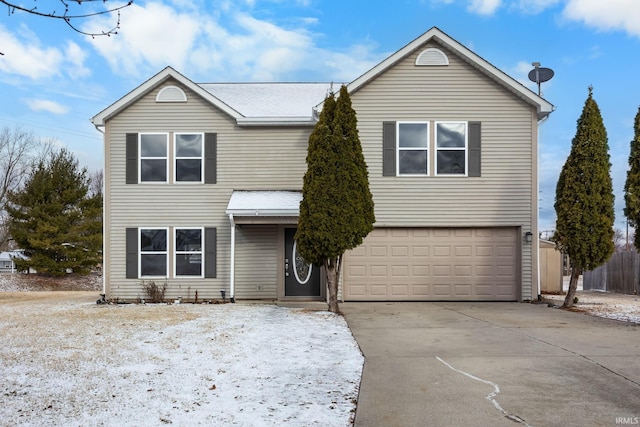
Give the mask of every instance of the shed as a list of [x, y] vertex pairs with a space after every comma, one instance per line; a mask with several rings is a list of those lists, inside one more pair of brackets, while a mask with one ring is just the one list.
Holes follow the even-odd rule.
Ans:
[[563, 288], [563, 274], [562, 276], [563, 260], [562, 253], [557, 250], [554, 242], [545, 240], [539, 240], [540, 271], [540, 289], [542, 293], [561, 293]]

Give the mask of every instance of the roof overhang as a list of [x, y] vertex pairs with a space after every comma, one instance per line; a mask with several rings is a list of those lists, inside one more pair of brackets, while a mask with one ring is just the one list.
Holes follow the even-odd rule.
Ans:
[[290, 127], [312, 127], [316, 125], [317, 120], [312, 117], [244, 117], [236, 119], [238, 126], [245, 127], [283, 126]]
[[299, 214], [299, 208], [302, 197], [302, 193], [298, 191], [234, 191], [231, 196], [226, 211], [226, 215], [231, 215], [235, 218], [240, 217], [261, 217], [265, 218], [278, 217], [298, 218]]

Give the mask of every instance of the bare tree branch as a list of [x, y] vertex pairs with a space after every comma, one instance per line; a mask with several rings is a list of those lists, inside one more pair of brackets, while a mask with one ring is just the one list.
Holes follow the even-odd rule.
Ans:
[[[102, 10], [76, 14], [71, 11], [70, 5], [75, 4], [79, 7], [86, 3], [98, 2], [104, 4], [109, 0], [58, 0], [64, 9], [63, 13], [54, 9], [47, 11], [39, 10], [37, 4], [39, 0], [33, 0], [33, 7], [29, 8], [23, 4], [17, 4], [12, 1], [0, 0], [0, 4], [6, 5], [10, 16], [17, 11], [31, 14], [43, 17], [63, 20], [71, 29], [81, 34], [93, 37], [98, 36], [109, 36], [113, 34], [117, 34], [117, 31], [120, 27], [120, 10], [132, 5], [134, 1], [131, 0], [122, 5]], [[113, 13], [117, 12], [118, 16], [115, 26], [108, 30], [96, 33], [86, 32], [82, 30], [73, 24], [73, 20], [85, 19], [90, 17]]]

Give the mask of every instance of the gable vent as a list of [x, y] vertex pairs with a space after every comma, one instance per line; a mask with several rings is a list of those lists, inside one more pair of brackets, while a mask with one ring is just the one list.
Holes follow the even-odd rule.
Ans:
[[435, 48], [427, 48], [418, 55], [415, 65], [418, 66], [445, 66], [449, 65], [448, 58], [444, 52], [439, 49]]
[[156, 97], [156, 102], [186, 102], [187, 100], [186, 95], [182, 89], [176, 86], [164, 86], [158, 93]]

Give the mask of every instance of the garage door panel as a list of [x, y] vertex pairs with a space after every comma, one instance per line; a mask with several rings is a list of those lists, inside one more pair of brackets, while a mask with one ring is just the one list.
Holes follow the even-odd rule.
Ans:
[[346, 300], [510, 300], [517, 300], [520, 267], [519, 228], [509, 228], [411, 229], [375, 229], [356, 250], [350, 251], [345, 258], [344, 295]]

